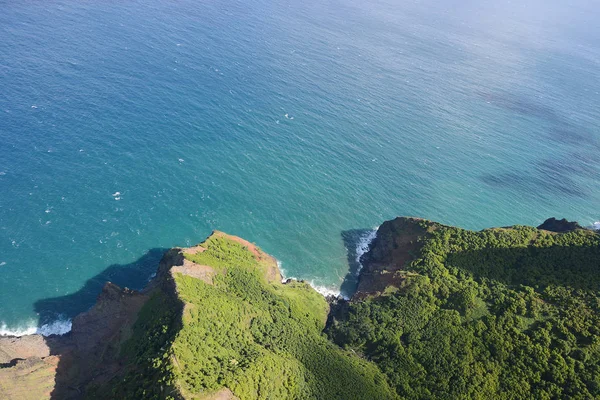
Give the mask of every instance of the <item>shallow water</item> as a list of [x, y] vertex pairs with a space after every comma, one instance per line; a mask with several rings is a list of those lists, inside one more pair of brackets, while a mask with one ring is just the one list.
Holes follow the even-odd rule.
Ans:
[[105, 280], [132, 287], [144, 286], [164, 248], [196, 244], [215, 229], [242, 236], [278, 258], [287, 275], [304, 278], [325, 289], [338, 291], [352, 261], [345, 248], [352, 231], [370, 229], [397, 215], [416, 215], [473, 229], [510, 224], [538, 224], [551, 215], [590, 224], [600, 219], [600, 108], [600, 13], [591, 1], [560, 6], [559, 1], [518, 3], [435, 1], [256, 1], [168, 2], [161, 0], [117, 2], [80, 1], [0, 2], [0, 325], [4, 333], [69, 318], [90, 306]]

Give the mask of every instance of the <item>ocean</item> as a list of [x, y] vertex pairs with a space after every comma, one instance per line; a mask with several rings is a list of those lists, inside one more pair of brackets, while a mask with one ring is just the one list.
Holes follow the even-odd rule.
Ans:
[[574, 2], [526, 0], [522, 2], [414, 0], [410, 1], [308, 0], [198, 1], [182, 0], [78, 1], [72, 0], [16, 1], [0, 0], [0, 334], [35, 332], [62, 333], [68, 330], [72, 316], [91, 307], [105, 280], [136, 289], [145, 286], [165, 248], [198, 244], [215, 229], [247, 238], [278, 259], [285, 275], [307, 280], [324, 292], [350, 294], [357, 267], [356, 258], [377, 225], [398, 215], [418, 216], [471, 229], [518, 224], [538, 225], [552, 215], [590, 225], [600, 219], [600, 13], [599, 2], [579, 0]]

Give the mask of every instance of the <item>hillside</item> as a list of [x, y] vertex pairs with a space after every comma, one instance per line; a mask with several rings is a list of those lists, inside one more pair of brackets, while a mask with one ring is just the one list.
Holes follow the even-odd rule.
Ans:
[[0, 337], [0, 399], [332, 399], [509, 399], [600, 398], [600, 235], [569, 222], [549, 220], [538, 228], [518, 226], [471, 231], [414, 218], [397, 218], [382, 224], [364, 257], [357, 291], [350, 301], [338, 299], [330, 303], [306, 283], [291, 280], [283, 283], [275, 259], [245, 240], [216, 231], [197, 247], [171, 249], [164, 254], [155, 277], [144, 291], [136, 292], [107, 282], [94, 307], [74, 319], [72, 332], [64, 336]]
[[[54, 389], [53, 397], [142, 399], [162, 398], [183, 399], [247, 399], [396, 398], [376, 366], [332, 344], [323, 333], [329, 307], [324, 298], [305, 283], [293, 281], [282, 283], [275, 259], [263, 252], [257, 247], [237, 237], [216, 232], [198, 246], [187, 249], [172, 249], [163, 257], [156, 277], [143, 295], [147, 300], [139, 312], [135, 324], [124, 327], [112, 342], [113, 356], [104, 358], [97, 372], [89, 374], [78, 391], [72, 391], [72, 381]], [[102, 372], [113, 364], [112, 375]], [[80, 354], [81, 364], [86, 356]], [[97, 306], [89, 312], [97, 312]]]
[[370, 250], [364, 257], [365, 268], [357, 293], [351, 302], [342, 304], [335, 311], [327, 333], [334, 342], [376, 363], [401, 397], [411, 399], [490, 399], [561, 398], [588, 399], [600, 397], [600, 235], [573, 225], [573, 230], [559, 233], [523, 226], [489, 229], [475, 232], [412, 218], [397, 218], [382, 225]]

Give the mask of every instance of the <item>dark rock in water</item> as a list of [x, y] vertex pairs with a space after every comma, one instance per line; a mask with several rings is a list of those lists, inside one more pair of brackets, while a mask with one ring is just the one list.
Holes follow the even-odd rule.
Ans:
[[352, 299], [356, 300], [380, 294], [392, 287], [396, 288], [400, 287], [405, 279], [404, 271], [419, 252], [423, 244], [419, 239], [427, 235], [427, 229], [437, 225], [419, 218], [403, 217], [398, 217], [393, 220], [384, 222], [378, 229], [375, 239], [371, 242], [369, 251], [360, 258], [363, 268], [360, 273], [358, 287]]
[[558, 220], [553, 217], [548, 219], [542, 224], [537, 227], [537, 229], [545, 230], [555, 232], [567, 232], [572, 231], [578, 229], [584, 229], [579, 223], [575, 221], [571, 222], [564, 219]]

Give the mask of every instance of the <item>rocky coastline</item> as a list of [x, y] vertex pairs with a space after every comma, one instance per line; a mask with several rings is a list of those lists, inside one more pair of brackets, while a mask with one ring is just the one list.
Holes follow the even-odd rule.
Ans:
[[[0, 337], [0, 398], [11, 399], [80, 399], [90, 388], [99, 387], [123, 373], [123, 360], [120, 354], [121, 346], [132, 334], [138, 314], [153, 292], [160, 291], [168, 295], [178, 307], [177, 314], [183, 313], [183, 304], [179, 298], [173, 276], [175, 272], [211, 283], [216, 273], [209, 267], [193, 263], [184, 257], [184, 253], [193, 254], [205, 250], [200, 246], [189, 248], [175, 248], [166, 252], [159, 264], [156, 275], [143, 291], [135, 291], [107, 282], [92, 308], [73, 319], [71, 332], [62, 336], [29, 335], [20, 337]], [[357, 302], [369, 297], [378, 296], [393, 288], [401, 288], [405, 280], [412, 274], [407, 267], [419, 253], [427, 236], [440, 225], [419, 218], [399, 217], [381, 224], [369, 249], [360, 259], [363, 266], [359, 276], [357, 290], [349, 301]], [[274, 258], [261, 252], [252, 244], [242, 239], [226, 235], [245, 246], [270, 265], [268, 269], [268, 280], [281, 281], [281, 274]], [[566, 232], [583, 228], [575, 222], [550, 218], [540, 225], [538, 229], [556, 232]], [[343, 312], [345, 301], [339, 298], [328, 298], [332, 307], [329, 320]], [[225, 391], [220, 399], [234, 398], [231, 392]], [[225, 235], [215, 231], [212, 235]]]

